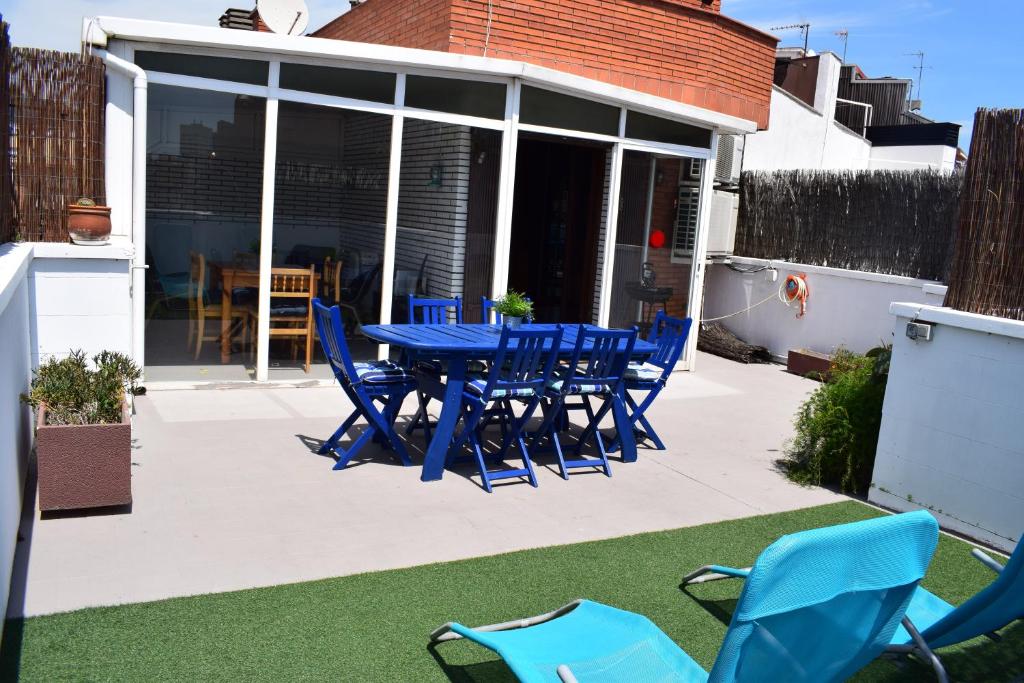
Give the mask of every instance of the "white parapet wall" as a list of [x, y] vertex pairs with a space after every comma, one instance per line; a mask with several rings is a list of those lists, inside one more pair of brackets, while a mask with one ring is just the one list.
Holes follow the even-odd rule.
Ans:
[[[732, 257], [732, 264], [741, 269], [767, 268], [751, 273], [736, 272], [724, 264], [713, 264], [707, 270], [703, 318], [707, 320], [729, 315], [720, 322], [746, 342], [767, 347], [777, 360], [784, 361], [791, 349], [806, 349], [829, 354], [840, 346], [859, 353], [893, 340], [894, 319], [888, 310], [892, 301], [905, 301], [942, 305], [946, 290], [945, 285], [934, 281], [882, 274], [744, 257]], [[805, 314], [798, 318], [799, 309], [795, 305], [788, 307], [774, 296], [788, 275], [804, 275], [810, 291]]]
[[33, 256], [29, 272], [32, 330], [33, 367], [47, 358], [65, 356], [73, 349], [82, 349], [90, 357], [103, 350], [131, 353], [131, 263], [132, 251], [130, 245], [84, 246], [53, 243], [31, 244]]
[[32, 370], [49, 357], [64, 357], [73, 349], [82, 349], [89, 357], [102, 350], [131, 352], [130, 302], [130, 274], [132, 251], [130, 245], [83, 246], [53, 243], [0, 244], [0, 349], [3, 355], [0, 365], [0, 616], [6, 613], [22, 508], [26, 474], [33, 437], [31, 410], [19, 399], [29, 388]]
[[[924, 508], [932, 512], [943, 526], [1011, 552], [1024, 529], [1024, 402], [1020, 396], [1024, 381], [1024, 322], [911, 303], [892, 303], [891, 310], [898, 321], [869, 500], [900, 512]], [[908, 321], [931, 323], [931, 340], [910, 340], [905, 333]]]
[[32, 440], [31, 410], [20, 399], [20, 395], [28, 391], [31, 371], [30, 326], [30, 305], [28, 275], [33, 250], [28, 245], [0, 244], [0, 348], [2, 355], [0, 366], [0, 620], [6, 612], [22, 507], [24, 486]]

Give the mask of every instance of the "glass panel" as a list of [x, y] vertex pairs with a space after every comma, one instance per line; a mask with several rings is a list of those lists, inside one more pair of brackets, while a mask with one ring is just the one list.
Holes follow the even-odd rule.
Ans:
[[384, 103], [393, 103], [394, 99], [396, 75], [392, 73], [285, 63], [281, 64], [280, 87], [289, 89]]
[[498, 131], [406, 118], [403, 135], [392, 320], [397, 323], [409, 321], [407, 297], [411, 294], [442, 298], [463, 297], [463, 322], [482, 322], [480, 298], [491, 294], [493, 259], [497, 218], [498, 180], [501, 156], [501, 133]]
[[[356, 360], [376, 359], [377, 347], [359, 334], [360, 325], [379, 322], [382, 269], [392, 120], [390, 116], [281, 101], [279, 113], [274, 212], [273, 273], [279, 277], [271, 293], [271, 345], [269, 351], [271, 379], [304, 378], [307, 337], [287, 330], [307, 326], [309, 282], [296, 271], [313, 269], [317, 278], [312, 290], [324, 300], [341, 306], [350, 350]], [[330, 377], [313, 331], [310, 352], [313, 376]]]
[[[689, 220], [689, 207], [680, 199], [690, 191], [699, 192], [699, 177], [693, 179], [688, 172], [692, 164], [696, 163], [699, 175], [700, 160], [657, 156], [628, 150], [623, 156], [619, 209], [611, 292], [609, 326], [626, 328], [637, 324], [645, 337], [656, 312], [663, 309], [670, 315], [682, 317], [686, 315], [691, 265], [672, 261], [674, 240], [681, 236], [677, 228], [680, 215]], [[693, 231], [688, 239], [695, 238], [697, 212], [694, 212]]]
[[523, 86], [521, 94], [520, 119], [522, 123], [575, 130], [617, 136], [618, 131], [620, 111], [618, 107], [528, 86]]
[[636, 112], [630, 110], [627, 114], [626, 131], [626, 137], [631, 138], [692, 147], [709, 148], [711, 143], [711, 131], [679, 122]]
[[266, 102], [264, 98], [150, 84], [148, 100], [147, 155], [147, 200], [146, 373], [148, 381], [177, 380], [248, 380], [254, 378], [253, 317], [257, 303], [259, 238]]
[[602, 237], [607, 218], [611, 147], [555, 137], [522, 134], [518, 143], [509, 263], [509, 287], [526, 294], [534, 300], [536, 320], [540, 322], [589, 323], [597, 319], [598, 290], [595, 285], [603, 257]]
[[262, 61], [188, 54], [136, 51], [135, 56], [135, 63], [143, 69], [183, 75], [262, 85], [268, 85], [269, 62]]
[[405, 105], [412, 107], [495, 119], [503, 119], [505, 110], [505, 85], [500, 83], [480, 82], [443, 78], [409, 75], [406, 81]]

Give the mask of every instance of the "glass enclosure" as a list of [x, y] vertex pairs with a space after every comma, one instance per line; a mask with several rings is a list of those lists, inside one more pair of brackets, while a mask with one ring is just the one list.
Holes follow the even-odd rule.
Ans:
[[[515, 161], [510, 177], [508, 254], [498, 253], [503, 139], [507, 83], [416, 74], [405, 74], [400, 163], [391, 179], [393, 119], [389, 111], [400, 76], [392, 71], [281, 62], [276, 130], [266, 131], [266, 98], [153, 83], [149, 89], [147, 138], [146, 371], [148, 380], [242, 381], [256, 378], [258, 328], [269, 328], [268, 369], [270, 379], [330, 378], [316, 339], [309, 303], [313, 296], [340, 307], [350, 349], [357, 360], [377, 358], [380, 348], [361, 335], [361, 327], [381, 321], [382, 310], [390, 310], [392, 323], [409, 321], [408, 295], [462, 299], [465, 322], [482, 321], [481, 298], [492, 296], [496, 271], [508, 274], [507, 286], [532, 298], [537, 322], [599, 323], [603, 295], [607, 298], [610, 327], [642, 326], [662, 306], [672, 315], [686, 315], [691, 265], [700, 214], [702, 160], [675, 156], [689, 148], [709, 148], [711, 130], [573, 95], [522, 84]], [[243, 93], [268, 84], [273, 71], [265, 60], [139, 50], [135, 62], [153, 73], [174, 74], [175, 83], [235, 82]], [[272, 221], [261, 220], [265, 141], [276, 139]], [[643, 140], [645, 152], [622, 149], [619, 204], [610, 207], [613, 167], [621, 124], [626, 139]], [[394, 254], [385, 253], [389, 186], [397, 184]], [[611, 271], [603, 283], [606, 237], [611, 217], [618, 218]], [[381, 278], [393, 258], [393, 279], [386, 288]], [[260, 299], [270, 302], [268, 320], [260, 321]], [[261, 244], [261, 232], [269, 228], [272, 244]], [[261, 256], [269, 259], [270, 272], [260, 273]], [[260, 293], [261, 274], [270, 289]]]
[[482, 321], [481, 297], [491, 295], [494, 247], [496, 233], [498, 184], [501, 156], [501, 131], [408, 118], [404, 123], [399, 190], [392, 314], [392, 322], [403, 323], [409, 321], [408, 294], [448, 299], [462, 297], [465, 322]]
[[613, 327], [639, 326], [645, 336], [658, 309], [664, 309], [669, 315], [683, 317], [687, 315], [691, 267], [689, 259], [696, 239], [700, 208], [700, 176], [704, 161], [685, 157], [658, 156], [645, 152], [625, 151], [623, 162], [608, 324]]
[[[269, 366], [271, 378], [301, 377], [305, 369], [307, 336], [296, 330], [308, 329], [311, 346], [309, 356], [314, 367], [325, 363], [308, 316], [308, 297], [296, 296], [307, 292], [341, 308], [350, 349], [355, 360], [377, 358], [377, 348], [358, 333], [361, 325], [379, 323], [392, 120], [390, 116], [290, 102], [279, 103], [272, 256]], [[316, 374], [331, 377], [330, 368], [322, 367]]]
[[257, 97], [153, 84], [149, 87], [147, 140], [146, 347], [147, 380], [246, 380], [254, 378], [254, 316], [258, 298], [258, 264], [256, 258], [259, 243], [266, 101]]

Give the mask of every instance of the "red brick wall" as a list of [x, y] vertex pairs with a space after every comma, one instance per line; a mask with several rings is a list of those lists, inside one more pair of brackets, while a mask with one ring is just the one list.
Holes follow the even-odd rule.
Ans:
[[676, 159], [659, 159], [657, 165], [657, 173], [662, 174], [662, 182], [655, 185], [652, 207], [651, 222], [651, 230], [662, 230], [666, 237], [666, 247], [648, 250], [648, 260], [653, 264], [657, 277], [657, 285], [674, 287], [673, 295], [667, 303], [666, 309], [669, 315], [681, 317], [685, 317], [686, 313], [689, 288], [690, 268], [689, 264], [671, 263], [671, 245], [676, 214], [677, 194], [680, 161]]
[[449, 51], [451, 0], [367, 0], [311, 34], [317, 37], [444, 51]]
[[488, 0], [369, 0], [316, 32], [316, 36], [442, 50], [463, 54], [483, 55], [486, 42], [486, 56], [520, 60], [756, 121], [761, 128], [767, 127], [776, 39], [719, 14], [720, 0], [706, 6], [699, 0], [574, 0], [571, 4], [550, 0], [493, 0], [491, 28], [487, 37]]

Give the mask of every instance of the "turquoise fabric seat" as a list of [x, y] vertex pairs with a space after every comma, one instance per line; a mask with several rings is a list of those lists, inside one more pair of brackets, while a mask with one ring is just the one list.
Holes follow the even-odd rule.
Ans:
[[[960, 605], [955, 607], [922, 587], [918, 587], [908, 609], [908, 616], [927, 644], [934, 649], [969, 640], [998, 630], [1019, 619], [1024, 619], [1024, 543], [1019, 543], [1003, 568], [997, 570], [999, 564], [979, 551], [973, 553], [987, 565], [998, 572], [994, 581]], [[893, 645], [909, 645], [911, 640], [909, 633], [901, 627], [892, 640]]]
[[882, 653], [893, 636], [935, 551], [939, 527], [931, 515], [922, 511], [785, 535], [762, 552], [749, 573], [713, 667], [707, 672], [649, 620], [640, 615], [582, 600], [547, 615], [473, 629], [453, 622], [430, 634], [434, 643], [465, 637], [500, 654], [521, 682], [534, 683], [577, 680], [581, 683], [649, 681], [738, 682], [784, 681], [843, 682]]

